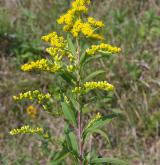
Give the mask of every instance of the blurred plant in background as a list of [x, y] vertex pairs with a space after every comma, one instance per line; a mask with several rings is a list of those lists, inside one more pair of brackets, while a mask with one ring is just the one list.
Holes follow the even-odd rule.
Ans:
[[36, 118], [38, 114], [38, 110], [35, 106], [31, 105], [27, 107], [26, 111], [28, 115], [32, 118]]

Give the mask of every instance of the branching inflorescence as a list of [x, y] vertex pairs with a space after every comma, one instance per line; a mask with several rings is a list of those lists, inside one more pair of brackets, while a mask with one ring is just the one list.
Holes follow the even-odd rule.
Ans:
[[[57, 23], [63, 25], [63, 29], [67, 34], [67, 39], [54, 32], [44, 36], [41, 39], [49, 44], [49, 46], [46, 50], [50, 57], [45, 58], [22, 65], [21, 69], [24, 71], [32, 71], [38, 70], [53, 73], [65, 80], [68, 85], [68, 89], [63, 91], [68, 91], [65, 93], [60, 93], [61, 96], [60, 101], [61, 111], [65, 119], [65, 136], [62, 145], [62, 151], [56, 152], [57, 156], [55, 155], [52, 162], [58, 164], [70, 153], [71, 158], [76, 164], [83, 165], [95, 164], [108, 162], [109, 163], [119, 162], [119, 165], [123, 163], [120, 161], [111, 159], [95, 157], [91, 150], [89, 153], [85, 146], [90, 135], [95, 132], [98, 133], [103, 133], [99, 128], [118, 115], [112, 114], [104, 116], [98, 112], [86, 125], [84, 125], [83, 110], [85, 102], [85, 95], [92, 90], [102, 90], [107, 93], [114, 91], [115, 87], [106, 81], [93, 81], [94, 78], [103, 72], [99, 71], [94, 72], [89, 75], [85, 75], [85, 67], [84, 63], [91, 58], [94, 59], [97, 55], [104, 54], [101, 57], [121, 52], [121, 48], [120, 48], [104, 43], [105, 37], [98, 32], [105, 26], [103, 22], [95, 19], [92, 17], [87, 17], [88, 13], [88, 8], [90, 4], [90, 0], [74, 0], [71, 4], [71, 8], [57, 20]], [[44, 94], [37, 90], [25, 92], [13, 97], [17, 101], [25, 99], [30, 101], [37, 100], [37, 102], [44, 105], [46, 100], [50, 100], [52, 97], [50, 93]], [[30, 133], [38, 133], [43, 134], [43, 129], [39, 128], [32, 128], [29, 126], [24, 126], [19, 129], [14, 129], [9, 132], [12, 135]], [[96, 45], [91, 45], [86, 49], [82, 48], [82, 43], [89, 40], [92, 42], [96, 42]], [[33, 108], [30, 106], [29, 113], [31, 113]]]

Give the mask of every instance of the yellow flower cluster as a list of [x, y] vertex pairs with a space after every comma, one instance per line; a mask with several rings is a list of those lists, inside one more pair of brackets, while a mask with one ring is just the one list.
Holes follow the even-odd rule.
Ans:
[[61, 63], [56, 62], [52, 64], [46, 59], [40, 59], [42, 60], [33, 61], [29, 63], [27, 63], [21, 66], [21, 70], [24, 71], [39, 70], [47, 71], [55, 73], [56, 72], [60, 70], [62, 66], [61, 67]]
[[94, 118], [92, 119], [91, 120], [88, 124], [86, 128], [88, 128], [93, 125], [93, 123], [100, 119], [101, 117], [102, 119], [102, 115], [98, 112]]
[[79, 33], [83, 27], [83, 24], [81, 19], [79, 19], [76, 21], [75, 22], [72, 29], [71, 30], [72, 35], [75, 37], [76, 37], [80, 34]]
[[32, 118], [36, 118], [38, 113], [38, 110], [35, 106], [31, 105], [27, 107], [26, 111], [28, 115]]
[[105, 81], [99, 81], [97, 82], [88, 82], [84, 83], [85, 90], [99, 89], [103, 90], [110, 91], [114, 90], [114, 86], [110, 84]]
[[49, 93], [45, 94], [44, 94], [37, 90], [33, 90], [35, 91], [28, 91], [24, 93], [21, 93], [17, 96], [13, 96], [13, 99], [17, 101], [19, 100], [26, 99], [32, 100], [37, 99], [38, 101], [38, 103], [42, 103], [42, 101], [46, 100], [51, 98], [51, 95]]
[[14, 129], [9, 132], [11, 135], [24, 134], [28, 134], [26, 133], [33, 134], [37, 134], [35, 133], [42, 134], [43, 133], [43, 129], [39, 127], [35, 128], [32, 128], [28, 125], [24, 126], [22, 126], [22, 127], [18, 129]]
[[81, 6], [85, 6], [90, 4], [90, 0], [76, 0], [72, 2], [72, 6], [75, 8]]
[[101, 45], [92, 45], [90, 49], [89, 47], [86, 51], [87, 54], [89, 55], [93, 55], [97, 52], [100, 51], [104, 51], [110, 53], [119, 53], [121, 50], [121, 48], [111, 46], [111, 45], [103, 43], [99, 44]]
[[76, 87], [71, 91], [74, 93], [80, 93], [82, 90], [82, 88], [80, 87]]
[[74, 14], [76, 14], [76, 12], [83, 13], [87, 13], [88, 12], [88, 8], [86, 6], [90, 4], [90, 0], [76, 0], [74, 1], [73, 1], [71, 5], [72, 7], [72, 9], [70, 10], [74, 11]]
[[72, 72], [77, 68], [73, 65], [67, 65], [67, 70], [68, 72]]
[[67, 96], [64, 96], [64, 99], [67, 104], [71, 103], [70, 102], [70, 101]]
[[71, 32], [74, 37], [75, 37], [79, 36], [80, 32], [84, 35], [90, 38], [98, 39], [102, 40], [104, 39], [103, 36], [94, 33], [94, 29], [92, 27], [90, 23], [86, 22], [82, 22], [82, 21], [83, 20], [80, 19], [76, 20], [73, 26], [73, 27], [70, 32]]
[[103, 36], [98, 34], [94, 33], [94, 29], [92, 27], [90, 23], [87, 22], [82, 24], [83, 25], [81, 30], [82, 34], [83, 34], [88, 37], [91, 38], [101, 40], [105, 39], [104, 38]]
[[[53, 32], [47, 35], [42, 37], [42, 41], [43, 40], [50, 43], [52, 47], [46, 48], [46, 52], [48, 52], [51, 56], [54, 62], [54, 64], [50, 66], [51, 65], [46, 64], [46, 65], [42, 67], [44, 71], [45, 70], [55, 72], [60, 70], [60, 68], [61, 70], [63, 65], [62, 61], [63, 57], [67, 57], [70, 63], [66, 68], [65, 69], [70, 72], [74, 71], [75, 68], [71, 63], [74, 62], [74, 58], [75, 59], [73, 55], [72, 55], [68, 49], [67, 41], [66, 40], [65, 41], [63, 37], [59, 37], [56, 32]], [[47, 61], [46, 62], [47, 64]]]
[[63, 59], [62, 58], [66, 53], [66, 51], [64, 49], [60, 48], [56, 47], [58, 48], [48, 47], [50, 48], [46, 48], [46, 52], [48, 52], [54, 60], [55, 62], [59, 62]]
[[105, 25], [100, 21], [96, 21], [94, 18], [90, 17], [88, 18], [87, 22], [84, 22], [81, 18], [81, 14], [83, 13], [87, 13], [88, 10], [87, 5], [91, 4], [90, 3], [90, 1], [84, 0], [75, 0], [72, 4], [71, 9], [67, 11], [67, 13], [59, 18], [57, 21], [60, 24], [64, 24], [64, 31], [69, 31], [75, 37], [77, 37], [80, 33], [80, 32], [85, 36], [91, 38], [102, 40], [104, 39], [104, 37], [98, 34], [97, 34], [93, 32], [97, 29], [95, 28], [101, 28]]
[[61, 48], [65, 46], [65, 41], [63, 37], [61, 37], [63, 36], [59, 37], [56, 32], [51, 32], [53, 33], [50, 33], [47, 35], [41, 37], [42, 40], [46, 42], [48, 42], [54, 47]]
[[97, 21], [92, 17], [88, 17], [88, 23], [97, 28], [99, 28], [97, 27], [101, 28], [105, 26], [103, 22], [101, 21]]
[[98, 89], [109, 91], [113, 91], [114, 90], [114, 86], [108, 83], [106, 82], [108, 81], [100, 81], [96, 82], [92, 81], [94, 82], [86, 82], [81, 86], [83, 87], [75, 87], [72, 91], [73, 93], [88, 92], [89, 90]]
[[68, 31], [72, 28], [73, 24], [75, 11], [73, 10], [69, 10], [69, 12], [68, 10], [66, 14], [62, 16], [57, 20], [58, 24], [65, 24], [64, 28], [63, 29], [64, 31]]
[[88, 11], [88, 7], [87, 9], [86, 5], [89, 5], [90, 1], [88, 0], [76, 0], [72, 2], [71, 9], [67, 11], [67, 13], [60, 17], [57, 21], [59, 24], [65, 24], [64, 29], [66, 31], [70, 31], [72, 29], [75, 19], [78, 13], [79, 14], [86, 13]]
[[62, 36], [57, 36], [59, 35], [55, 32], [53, 32], [41, 37], [42, 40], [50, 43], [51, 47], [46, 48], [46, 50], [50, 55], [52, 58], [51, 60], [43, 59], [45, 58], [35, 61], [33, 61], [29, 63], [27, 63], [21, 66], [21, 69], [24, 71], [39, 70], [46, 71], [54, 73], [62, 70], [63, 68], [62, 58], [65, 57], [67, 57], [70, 63], [74, 61], [74, 58], [72, 54], [68, 51], [68, 47], [67, 42]]
[[70, 62], [76, 62], [74, 60], [76, 59], [75, 56], [74, 56], [70, 53], [68, 53], [67, 56]]

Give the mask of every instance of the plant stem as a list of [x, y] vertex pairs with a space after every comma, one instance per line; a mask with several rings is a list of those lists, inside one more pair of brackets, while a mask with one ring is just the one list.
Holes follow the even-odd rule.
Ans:
[[[79, 165], [83, 165], [83, 144], [81, 136], [82, 138], [82, 116], [81, 101], [80, 95], [78, 92], [77, 96], [78, 108], [78, 133], [77, 137], [79, 142], [79, 154], [80, 158], [79, 161]], [[78, 68], [77, 79], [77, 83], [78, 87], [81, 86], [81, 82], [80, 67], [80, 46], [77, 38], [76, 42], [77, 46], [77, 64]]]

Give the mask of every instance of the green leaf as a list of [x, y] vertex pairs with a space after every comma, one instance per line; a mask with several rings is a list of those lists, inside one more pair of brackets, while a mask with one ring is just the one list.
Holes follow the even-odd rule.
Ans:
[[64, 142], [65, 146], [65, 147], [68, 151], [68, 152], [72, 153], [70, 154], [76, 158], [78, 158], [78, 145], [76, 136], [73, 131], [67, 123], [66, 123], [64, 127], [65, 139], [65, 144]]
[[93, 129], [101, 127], [110, 122], [113, 118], [117, 117], [117, 114], [110, 114], [112, 115], [108, 115], [103, 117], [98, 120], [97, 120], [93, 123], [91, 127], [89, 127], [89, 129]]
[[82, 64], [80, 65], [84, 65], [83, 66], [90, 62], [94, 61], [92, 60], [97, 60], [101, 58], [107, 58], [108, 59], [110, 57], [112, 57], [107, 53], [108, 54], [104, 53], [101, 52], [100, 54], [100, 52], [96, 55], [92, 56], [86, 55], [84, 59], [83, 60]]
[[88, 56], [88, 59], [87, 57], [83, 63], [83, 65], [85, 65], [90, 62], [94, 60], [102, 57], [101, 55], [96, 55], [98, 56]]
[[86, 54], [86, 52], [85, 52], [81, 55], [80, 60], [80, 65], [84, 65], [83, 64], [88, 57]]
[[89, 132], [94, 132], [97, 128], [101, 127], [110, 122], [113, 118], [117, 117], [117, 114], [113, 114], [109, 115], [102, 117], [91, 124], [92, 125], [84, 129], [83, 134], [83, 138], [84, 140]]
[[69, 97], [73, 106], [74, 109], [78, 111], [78, 103], [74, 95], [73, 96], [73, 92], [70, 96], [69, 94]]
[[66, 119], [70, 122], [70, 124], [74, 125], [75, 127], [76, 125], [76, 119], [75, 115], [73, 111], [70, 107], [66, 102], [61, 102], [62, 110]]
[[112, 165], [129, 165], [129, 163], [125, 161], [117, 159], [118, 158], [96, 158], [92, 160], [91, 161], [92, 164], [96, 164], [97, 165], [98, 162], [98, 164], [101, 163], [110, 163]]
[[69, 152], [65, 150], [60, 151], [62, 152], [57, 152], [54, 156], [54, 160], [51, 161], [51, 164], [53, 165], [57, 165], [59, 163], [68, 156]]
[[78, 155], [78, 145], [76, 135], [72, 132], [71, 131], [68, 135], [71, 145], [73, 151], [75, 151]]
[[70, 73], [66, 72], [62, 72], [58, 74], [63, 78], [61, 79], [63, 79], [70, 85], [74, 85], [76, 80], [76, 78], [74, 77], [75, 76]]
[[67, 40], [69, 48], [69, 49], [73, 55], [76, 53], [76, 50], [74, 45], [71, 39], [69, 33], [67, 36]]
[[86, 138], [87, 140], [87, 137], [91, 134], [95, 133], [99, 134], [103, 137], [104, 137], [106, 141], [110, 144], [110, 141], [106, 133], [103, 131], [99, 129], [94, 129], [92, 130], [91, 130], [87, 133]]
[[96, 71], [92, 73], [85, 78], [83, 82], [89, 81], [90, 80], [100, 74], [105, 73], [105, 71], [103, 70], [99, 70], [97, 71]]

